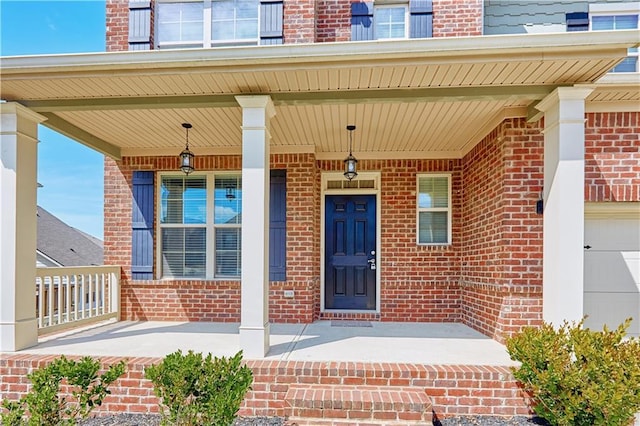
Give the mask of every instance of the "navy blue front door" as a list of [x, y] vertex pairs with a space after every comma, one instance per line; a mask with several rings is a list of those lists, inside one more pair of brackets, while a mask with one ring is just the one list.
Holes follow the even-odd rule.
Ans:
[[376, 195], [330, 195], [325, 198], [325, 309], [376, 310], [376, 272], [375, 268], [376, 254]]

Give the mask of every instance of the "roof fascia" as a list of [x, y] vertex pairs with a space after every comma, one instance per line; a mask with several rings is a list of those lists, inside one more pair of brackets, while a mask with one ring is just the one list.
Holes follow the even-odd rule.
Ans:
[[624, 58], [627, 48], [639, 46], [636, 29], [615, 31], [581, 32], [463, 37], [304, 44], [219, 48], [136, 51], [8, 57], [2, 58], [2, 79], [33, 74], [42, 75], [60, 73], [67, 75], [78, 73], [97, 74], [119, 72], [165, 72], [172, 69], [182, 70], [207, 68], [238, 69], [263, 69], [299, 68], [301, 64], [313, 67], [329, 66], [333, 67], [404, 62], [409, 63], [439, 63], [482, 60], [501, 62], [517, 59], [522, 60], [576, 57], [601, 57]]

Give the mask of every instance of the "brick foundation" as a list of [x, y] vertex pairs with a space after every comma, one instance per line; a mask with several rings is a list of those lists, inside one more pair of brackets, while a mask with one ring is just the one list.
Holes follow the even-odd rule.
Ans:
[[[442, 418], [455, 415], [488, 415], [509, 416], [530, 414], [524, 396], [507, 367], [449, 365], [445, 366], [392, 363], [316, 362], [290, 361], [250, 361], [246, 363], [254, 372], [253, 390], [248, 393], [239, 414], [243, 416], [291, 416], [290, 408], [285, 402], [285, 396], [291, 384], [334, 384], [354, 386], [402, 387], [411, 386], [423, 389], [431, 400], [436, 418]], [[111, 387], [112, 392], [96, 412], [97, 414], [132, 413], [158, 413], [158, 400], [153, 394], [151, 383], [143, 377], [146, 366], [160, 362], [159, 358], [135, 358], [127, 360], [127, 373]], [[20, 355], [1, 355], [0, 360], [0, 391], [4, 398], [15, 400], [28, 391], [27, 373], [52, 361], [54, 356]], [[100, 360], [105, 364], [112, 364], [121, 360], [117, 357], [105, 357]]]

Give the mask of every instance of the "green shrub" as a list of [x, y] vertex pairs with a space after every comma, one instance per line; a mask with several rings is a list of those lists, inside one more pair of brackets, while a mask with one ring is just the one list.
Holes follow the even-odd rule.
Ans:
[[186, 426], [205, 425], [228, 426], [232, 424], [235, 418], [246, 393], [251, 387], [253, 376], [251, 369], [242, 365], [242, 350], [231, 358], [212, 358], [211, 353], [204, 358], [202, 354], [190, 351], [185, 355], [178, 351], [165, 357], [161, 363], [145, 369], [145, 377], [153, 382], [155, 395], [160, 398], [163, 414], [163, 425]]
[[532, 395], [535, 413], [553, 425], [564, 426], [585, 426], [589, 425], [624, 426], [632, 424], [635, 412], [640, 411], [640, 340], [624, 338], [631, 319], [628, 319], [615, 330], [592, 331], [582, 327], [584, 321], [570, 325], [565, 322], [558, 330], [549, 324], [545, 324], [539, 328], [526, 328], [506, 341], [506, 345], [511, 359], [520, 362], [521, 366], [513, 369], [515, 378], [523, 384], [524, 389]]
[[[32, 384], [30, 392], [19, 401], [12, 401], [4, 400], [2, 405], [7, 411], [1, 415], [2, 424], [6, 426], [17, 426], [24, 425], [35, 426], [74, 425], [76, 420], [86, 418], [93, 409], [101, 405], [103, 400], [110, 392], [108, 387], [125, 372], [125, 362], [121, 361], [117, 364], [109, 366], [106, 372], [99, 377], [100, 363], [89, 357], [84, 357], [78, 361], [70, 360], [62, 356], [49, 364], [34, 371], [27, 376]], [[60, 387], [63, 383], [69, 386], [71, 391], [70, 397], [61, 394]], [[29, 417], [25, 420], [25, 410], [29, 412]]]

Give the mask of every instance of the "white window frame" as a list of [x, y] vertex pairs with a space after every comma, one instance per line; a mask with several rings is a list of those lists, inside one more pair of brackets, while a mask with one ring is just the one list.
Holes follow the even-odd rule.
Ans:
[[[420, 246], [444, 246], [452, 244], [452, 173], [422, 173], [416, 175], [416, 243]], [[420, 242], [420, 227], [419, 216], [421, 212], [447, 212], [447, 241], [440, 243], [424, 243]], [[446, 177], [448, 184], [448, 193], [447, 208], [442, 207], [420, 208], [419, 198], [420, 196], [420, 178], [437, 178], [439, 177]]]
[[[409, 7], [407, 2], [378, 2], [380, 1], [374, 3], [374, 36], [373, 36], [375, 40], [398, 40], [405, 39], [409, 38], [409, 20], [410, 14]], [[404, 36], [395, 38], [384, 38], [378, 37], [378, 34], [376, 32], [376, 15], [378, 10], [383, 9], [390, 9], [393, 8], [404, 8]]]
[[[635, 2], [629, 3], [601, 3], [589, 4], [589, 31], [594, 31], [592, 27], [592, 18], [596, 16], [610, 16], [633, 15], [637, 15], [639, 24], [638, 25], [640, 30], [640, 10], [639, 3]], [[627, 56], [636, 57], [636, 68], [635, 73], [640, 72], [640, 55], [637, 48], [635, 52], [629, 49]], [[614, 72], [617, 74], [626, 74], [632, 72]]]
[[[205, 177], [206, 181], [206, 215], [205, 224], [162, 224], [160, 218], [160, 214], [162, 210], [162, 181], [163, 177], [183, 177], [180, 172], [170, 171], [165, 171], [157, 173], [157, 179], [156, 186], [157, 190], [156, 199], [156, 210], [158, 213], [158, 218], [156, 228], [156, 251], [157, 279], [172, 280], [206, 280], [233, 281], [240, 280], [240, 275], [217, 275], [215, 261], [216, 250], [215, 245], [215, 233], [216, 229], [226, 228], [242, 229], [242, 224], [215, 224], [215, 178], [225, 176], [232, 176], [239, 177], [241, 183], [242, 175], [240, 170], [237, 171], [215, 171], [195, 172], [189, 175], [191, 177]], [[189, 228], [187, 227], [200, 228], [206, 228], [205, 251], [206, 251], [205, 266], [205, 277], [187, 277], [168, 275], [163, 271], [162, 252], [162, 229], [169, 228]]]
[[261, 11], [260, 2], [257, 1], [258, 14], [257, 19], [257, 37], [254, 39], [239, 39], [220, 41], [212, 41], [212, 3], [218, 0], [157, 0], [155, 8], [155, 17], [159, 16], [159, 9], [161, 4], [174, 3], [199, 3], [203, 4], [203, 39], [195, 43], [178, 41], [174, 42], [166, 42], [160, 43], [159, 33], [160, 31], [159, 20], [154, 26], [154, 33], [155, 47], [159, 49], [184, 48], [189, 48], [227, 46], [258, 45], [260, 40], [260, 25]]

